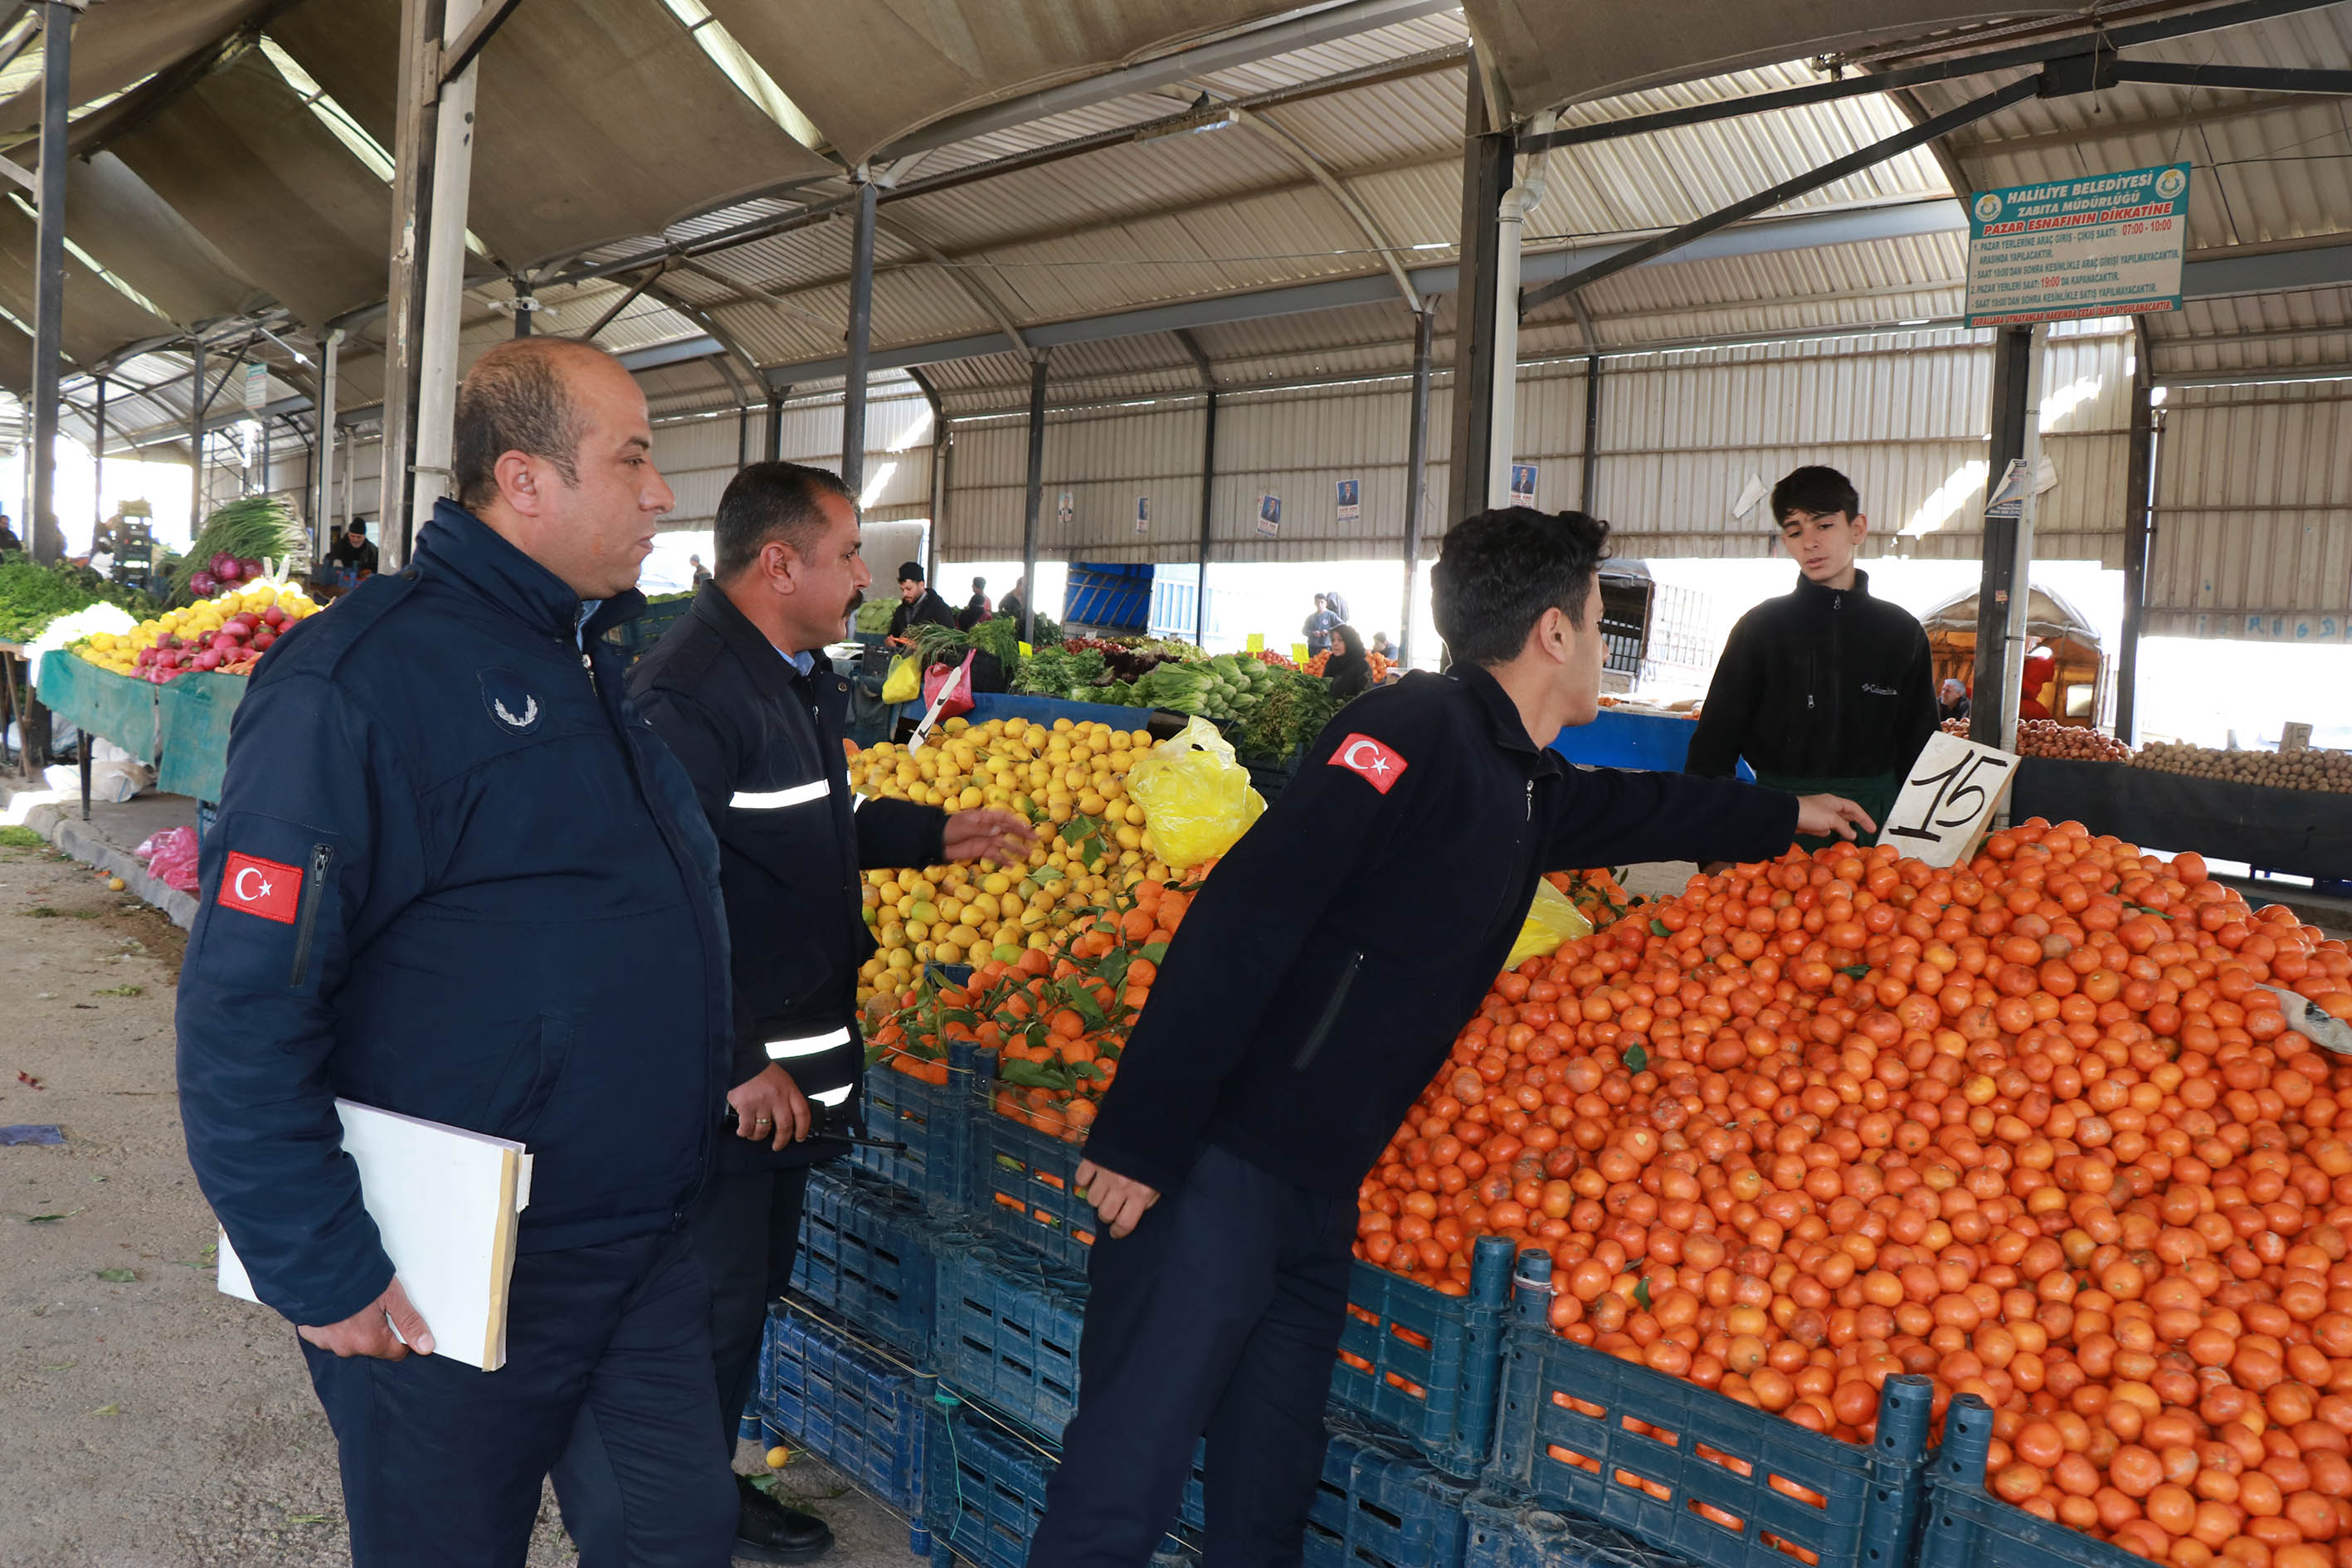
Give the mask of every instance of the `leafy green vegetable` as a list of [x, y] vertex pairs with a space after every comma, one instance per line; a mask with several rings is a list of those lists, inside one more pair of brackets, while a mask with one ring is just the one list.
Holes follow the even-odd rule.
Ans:
[[189, 595], [189, 581], [197, 570], [206, 568], [216, 554], [226, 553], [240, 560], [260, 559], [281, 563], [302, 549], [304, 541], [299, 522], [282, 500], [271, 496], [251, 496], [227, 503], [213, 510], [184, 557], [171, 571], [172, 598], [184, 602]]
[[136, 591], [113, 583], [87, 567], [63, 561], [42, 566], [25, 555], [11, 552], [0, 569], [0, 641], [27, 641], [38, 636], [55, 618], [101, 602], [115, 603], [139, 619], [154, 613], [153, 602]]
[[975, 647], [998, 658], [1010, 680], [1022, 665], [1018, 623], [1004, 617], [996, 617], [974, 626], [969, 637]]

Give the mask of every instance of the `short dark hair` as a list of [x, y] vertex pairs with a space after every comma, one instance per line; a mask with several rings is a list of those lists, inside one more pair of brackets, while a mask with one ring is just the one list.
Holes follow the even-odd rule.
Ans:
[[811, 554], [826, 523], [819, 501], [826, 494], [851, 500], [850, 493], [837, 474], [822, 468], [782, 461], [761, 461], [741, 468], [723, 491], [714, 521], [715, 576], [724, 583], [750, 567], [768, 543], [781, 541], [804, 559]]
[[1804, 466], [1790, 472], [1775, 486], [1770, 496], [1771, 514], [1776, 526], [1784, 525], [1791, 513], [1801, 512], [1812, 516], [1844, 515], [1850, 517], [1861, 516], [1861, 505], [1857, 489], [1843, 472], [1822, 465]]
[[1517, 656], [1546, 610], [1558, 607], [1574, 626], [1582, 627], [1586, 600], [1605, 552], [1609, 525], [1579, 510], [1549, 515], [1525, 506], [1485, 511], [1451, 528], [1432, 574], [1433, 619], [1455, 662], [1484, 666], [1504, 663]]
[[519, 451], [553, 463], [568, 486], [578, 485], [577, 449], [587, 433], [586, 423], [566, 385], [557, 362], [570, 355], [588, 354], [609, 359], [603, 350], [571, 340], [543, 337], [509, 340], [492, 348], [475, 363], [459, 388], [456, 403], [450, 473], [458, 503], [477, 513], [498, 496], [497, 462], [507, 451]]

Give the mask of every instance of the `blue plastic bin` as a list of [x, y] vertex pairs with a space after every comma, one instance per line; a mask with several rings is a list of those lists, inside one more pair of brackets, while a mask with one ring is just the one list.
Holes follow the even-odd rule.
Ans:
[[935, 1379], [913, 1373], [855, 1345], [843, 1331], [790, 1306], [780, 1305], [770, 1310], [761, 1376], [760, 1417], [772, 1442], [806, 1447], [877, 1498], [919, 1521], [921, 1515], [924, 1420]]
[[929, 1355], [934, 1327], [938, 1245], [943, 1233], [904, 1194], [857, 1173], [838, 1168], [810, 1172], [792, 1279], [794, 1290], [845, 1321], [919, 1359]]
[[1495, 1415], [1501, 1333], [1508, 1313], [1511, 1244], [1499, 1237], [1481, 1237], [1474, 1252], [1472, 1294], [1459, 1299], [1360, 1260], [1354, 1267], [1345, 1324], [1331, 1389], [1333, 1402], [1402, 1435], [1439, 1469], [1454, 1476], [1475, 1477], [1487, 1460]]
[[948, 1083], [934, 1084], [879, 1064], [866, 1069], [861, 1099], [866, 1130], [874, 1138], [904, 1142], [903, 1152], [859, 1145], [853, 1148], [852, 1162], [935, 1208], [959, 1209], [970, 1203], [970, 1128], [974, 1104], [972, 1051], [968, 1043], [950, 1047]]
[[2131, 1568], [2147, 1561], [2121, 1548], [2056, 1522], [2044, 1521], [1990, 1495], [1983, 1486], [1994, 1414], [1974, 1394], [1956, 1396], [1947, 1410], [1943, 1441], [1927, 1465], [1927, 1484], [1914, 1561], [1918, 1568]]
[[[1464, 1544], [1463, 1568], [1689, 1568], [1682, 1559], [1606, 1525], [1537, 1508], [1521, 1500], [1482, 1490], [1467, 1498], [1463, 1506]], [[1789, 1568], [1797, 1568], [1797, 1559], [1788, 1559]]]
[[1446, 1479], [1402, 1446], [1348, 1422], [1334, 1421], [1306, 1532], [1304, 1568], [1461, 1568], [1465, 1541], [1463, 1508], [1470, 1489], [1466, 1483]]
[[1038, 1258], [980, 1237], [943, 1237], [939, 1255], [934, 1365], [958, 1394], [976, 1399], [1049, 1442], [1056, 1441], [1076, 1409], [1078, 1380], [1078, 1351], [1086, 1289], [1083, 1279], [1050, 1268]]
[[1072, 1143], [993, 1110], [997, 1052], [984, 1048], [974, 1055], [975, 1103], [969, 1134], [972, 1162], [971, 1199], [978, 1221], [985, 1230], [1034, 1251], [1055, 1266], [1083, 1273], [1094, 1239], [1095, 1210], [1076, 1194], [1076, 1170], [1084, 1158], [1084, 1143]]
[[1787, 1568], [1797, 1550], [1820, 1568], [1899, 1568], [1907, 1563], [1925, 1485], [1925, 1448], [1933, 1386], [1924, 1376], [1896, 1376], [1885, 1384], [1874, 1443], [1851, 1445], [1743, 1405], [1715, 1392], [1577, 1344], [1549, 1329], [1549, 1255], [1531, 1250], [1521, 1260], [1517, 1318], [1506, 1335], [1490, 1488], [1609, 1523], [1706, 1568]]
[[[934, 1568], [947, 1568], [955, 1558], [985, 1568], [1024, 1568], [1035, 1529], [1045, 1511], [1045, 1489], [1057, 1458], [989, 1418], [987, 1414], [950, 1395], [936, 1400], [926, 1414], [925, 1493]], [[1198, 1563], [1191, 1541], [1171, 1535], [1154, 1556], [1153, 1565]]]

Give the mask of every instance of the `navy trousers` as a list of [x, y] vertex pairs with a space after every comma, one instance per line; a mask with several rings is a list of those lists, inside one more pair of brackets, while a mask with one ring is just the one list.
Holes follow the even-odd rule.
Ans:
[[1028, 1559], [1029, 1568], [1143, 1568], [1174, 1522], [1196, 1439], [1206, 1435], [1204, 1568], [1296, 1568], [1327, 1442], [1323, 1415], [1344, 1322], [1356, 1211], [1352, 1199], [1309, 1194], [1212, 1144], [1180, 1187], [1163, 1195], [1126, 1239], [1098, 1238], [1089, 1257], [1090, 1290], [1080, 1348], [1080, 1400]]
[[[689, 1234], [695, 1257], [709, 1284], [708, 1323], [709, 1355], [702, 1371], [717, 1394], [706, 1406], [716, 1417], [722, 1451], [732, 1460], [741, 1413], [755, 1385], [767, 1310], [789, 1284], [805, 1194], [808, 1166], [744, 1172], [715, 1171], [709, 1179]], [[564, 1523], [581, 1554], [580, 1568], [635, 1568], [621, 1489], [597, 1413], [583, 1407], [572, 1441], [552, 1471]]]
[[509, 1290], [508, 1363], [489, 1374], [441, 1355], [390, 1361], [339, 1357], [303, 1343], [312, 1382], [337, 1436], [355, 1568], [511, 1568], [523, 1563], [546, 1478], [585, 1412], [596, 1422], [625, 1514], [635, 1568], [726, 1568], [738, 1510], [727, 1450], [715, 1439], [706, 1282], [683, 1232], [518, 1257]]

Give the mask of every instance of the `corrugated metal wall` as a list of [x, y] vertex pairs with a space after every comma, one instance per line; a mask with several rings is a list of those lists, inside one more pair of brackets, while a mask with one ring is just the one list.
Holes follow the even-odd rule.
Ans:
[[2177, 389], [2164, 409], [2158, 465], [2156, 522], [2148, 576], [2149, 634], [2334, 643], [2352, 642], [2352, 389], [2338, 382], [2260, 386]]

